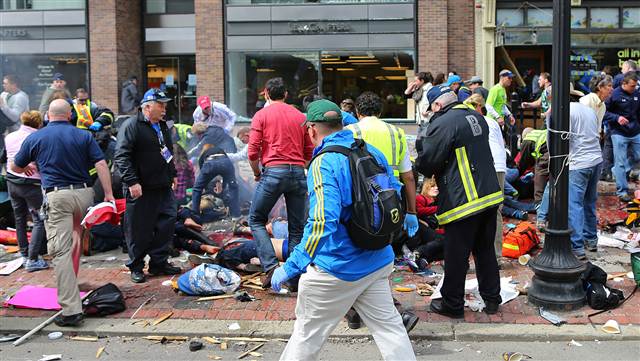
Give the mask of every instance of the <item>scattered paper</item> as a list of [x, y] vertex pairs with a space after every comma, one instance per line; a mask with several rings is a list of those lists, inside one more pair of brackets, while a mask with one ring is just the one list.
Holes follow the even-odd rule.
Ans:
[[228, 327], [229, 330], [239, 330], [241, 328], [239, 324], [237, 322], [230, 324]]
[[48, 361], [61, 360], [62, 358], [62, 354], [53, 354], [51, 355], [43, 355], [43, 357], [37, 361]]
[[582, 347], [583, 345], [580, 343], [572, 339], [568, 344], [570, 346]]
[[[479, 293], [478, 286], [478, 282], [476, 278], [472, 279], [467, 279], [465, 282], [465, 307], [468, 307], [474, 311], [480, 312], [484, 309], [485, 305]], [[520, 294], [512, 282], [512, 277], [502, 277], [500, 280], [500, 285], [501, 289], [500, 293], [502, 300], [502, 305], [516, 298]], [[431, 297], [432, 300], [442, 298], [440, 291], [444, 282], [444, 278], [442, 276]]]
[[[25, 285], [8, 301], [4, 303], [4, 307], [12, 306], [19, 308], [53, 310], [60, 310], [61, 308], [57, 301], [57, 289], [55, 288], [41, 287], [29, 285]], [[80, 292], [81, 298], [85, 296], [87, 292]]]
[[567, 322], [566, 321], [566, 320], [555, 314], [543, 309], [543, 307], [539, 307], [539, 313], [541, 317], [542, 317], [553, 324], [557, 326], [559, 326]]
[[54, 332], [52, 332], [48, 334], [48, 339], [51, 340], [55, 340], [60, 339], [63, 335], [63, 333], [58, 331]]
[[19, 257], [11, 261], [0, 263], [0, 275], [9, 275], [19, 269], [23, 264], [23, 257]]
[[162, 286], [172, 286], [172, 280], [166, 280], [162, 282]]

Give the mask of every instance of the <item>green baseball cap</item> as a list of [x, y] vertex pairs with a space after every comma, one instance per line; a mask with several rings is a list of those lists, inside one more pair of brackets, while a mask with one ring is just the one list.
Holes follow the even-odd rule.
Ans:
[[342, 118], [341, 109], [334, 103], [328, 100], [324, 99], [320, 99], [312, 102], [307, 106], [306, 122], [342, 122]]

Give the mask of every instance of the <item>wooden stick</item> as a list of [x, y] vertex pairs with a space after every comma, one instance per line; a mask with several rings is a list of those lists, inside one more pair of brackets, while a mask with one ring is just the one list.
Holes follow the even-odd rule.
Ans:
[[222, 295], [203, 297], [199, 298], [196, 300], [197, 302], [202, 301], [218, 300], [221, 299], [232, 298], [235, 296], [230, 294], [224, 294], [226, 295]]
[[264, 288], [254, 285], [250, 284], [249, 284], [243, 284], [242, 287], [258, 290], [264, 290]]
[[[54, 320], [57, 316], [62, 315], [63, 310], [61, 310], [55, 314], [48, 319], [44, 321], [38, 325], [26, 334], [17, 340], [13, 342], [13, 346], [18, 346], [25, 342], [27, 339], [37, 332], [41, 330], [54, 321]], [[81, 300], [83, 300], [90, 295], [93, 291], [93, 290], [87, 293]]]
[[154, 295], [149, 298], [142, 303], [136, 310], [132, 315], [130, 318], [131, 319], [133, 319], [138, 312], [139, 311], [143, 308], [142, 307], [149, 303], [156, 295], [155, 293]]
[[255, 351], [262, 347], [266, 343], [262, 343], [252, 348], [238, 356], [238, 359], [241, 359], [245, 357], [250, 354], [250, 353]]
[[257, 272], [255, 273], [250, 275], [242, 276], [241, 278], [241, 282], [243, 282], [247, 280], [251, 279], [261, 274], [263, 272]]
[[169, 312], [165, 314], [158, 318], [150, 324], [153, 326], [155, 326], [159, 324], [169, 318], [173, 315], [173, 312]]

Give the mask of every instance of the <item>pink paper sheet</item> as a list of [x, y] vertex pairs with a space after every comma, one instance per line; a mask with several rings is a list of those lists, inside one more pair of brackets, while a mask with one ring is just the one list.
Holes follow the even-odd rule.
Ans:
[[[4, 303], [5, 307], [13, 306], [17, 308], [39, 309], [48, 310], [60, 310], [61, 308], [57, 301], [57, 289], [53, 288], [25, 285], [8, 301]], [[87, 292], [80, 292], [80, 296], [83, 297]]]

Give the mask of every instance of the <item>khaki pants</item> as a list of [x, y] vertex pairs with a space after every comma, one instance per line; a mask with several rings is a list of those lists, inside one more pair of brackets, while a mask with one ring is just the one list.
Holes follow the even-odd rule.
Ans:
[[279, 360], [316, 360], [319, 356], [321, 347], [347, 311], [353, 306], [371, 332], [382, 355], [385, 360], [415, 360], [415, 355], [400, 315], [394, 306], [388, 279], [394, 264], [390, 264], [359, 280], [352, 282], [343, 281], [310, 264], [300, 279], [296, 310], [296, 319], [293, 332]]
[[58, 292], [58, 302], [63, 310], [63, 315], [67, 316], [82, 313], [82, 306], [78, 288], [77, 277], [73, 263], [73, 247], [80, 247], [81, 222], [88, 209], [93, 203], [94, 192], [92, 188], [64, 190], [54, 191], [46, 194], [48, 205], [48, 217], [45, 222], [46, 233], [48, 240], [48, 252], [53, 258], [53, 263], [56, 276], [56, 284]]
[[[497, 212], [496, 223], [496, 231], [494, 243], [496, 256], [498, 258], [502, 257], [503, 230], [502, 224], [503, 222], [501, 211], [503, 209], [501, 204]], [[497, 172], [496, 174], [500, 185], [501, 190], [504, 194], [505, 172]]]

